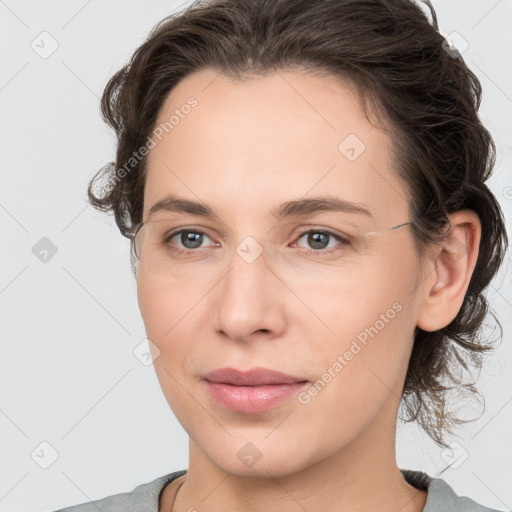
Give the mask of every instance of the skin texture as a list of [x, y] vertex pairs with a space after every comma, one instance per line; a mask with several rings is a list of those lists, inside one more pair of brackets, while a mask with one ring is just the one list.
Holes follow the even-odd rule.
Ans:
[[[312, 227], [345, 232], [341, 219], [352, 220], [352, 234], [384, 230], [409, 220], [408, 190], [394, 173], [389, 135], [369, 122], [353, 90], [331, 79], [294, 69], [240, 82], [234, 82], [213, 70], [202, 70], [186, 77], [172, 90], [161, 109], [157, 123], [164, 122], [193, 95], [199, 104], [150, 150], [144, 200], [144, 221], [151, 206], [169, 193], [210, 205], [220, 220], [184, 214], [174, 216], [173, 228], [194, 228], [206, 234], [202, 249], [224, 255], [222, 260], [180, 261], [180, 270], [172, 280], [157, 279], [141, 267], [137, 279], [138, 301], [148, 337], [153, 343], [154, 366], [165, 397], [191, 440], [188, 472], [174, 502], [177, 484], [167, 486], [162, 496], [161, 511], [197, 509], [202, 512], [233, 510], [258, 511], [340, 510], [421, 511], [427, 495], [404, 482], [395, 458], [396, 417], [416, 327], [434, 331], [448, 324], [459, 311], [476, 261], [481, 227], [476, 213], [467, 210], [453, 214], [445, 244], [434, 246], [421, 266], [409, 226], [370, 238], [364, 255], [348, 250], [330, 258], [331, 266], [306, 258], [309, 274], [290, 274], [285, 281], [262, 256], [249, 264], [234, 251], [248, 235], [261, 242], [270, 236], [289, 252], [316, 248], [297, 236]], [[247, 414], [226, 410], [210, 398], [201, 375], [214, 369], [229, 366], [245, 370], [260, 365], [315, 382], [351, 347], [353, 340], [397, 303], [401, 308], [307, 405], [293, 397], [263, 413]], [[326, 194], [365, 205], [374, 217], [323, 212], [304, 218], [292, 218], [278, 224], [269, 212], [284, 202]], [[351, 162], [337, 147], [351, 133], [366, 145], [357, 159]], [[236, 455], [248, 442], [255, 446], [262, 457], [250, 468]], [[295, 261], [301, 261], [301, 252], [293, 252]], [[184, 249], [178, 236], [174, 244]]]

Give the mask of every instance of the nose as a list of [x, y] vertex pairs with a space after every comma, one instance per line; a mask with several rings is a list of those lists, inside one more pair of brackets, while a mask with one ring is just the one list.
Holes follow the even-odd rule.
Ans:
[[241, 243], [233, 253], [230, 264], [229, 269], [216, 287], [217, 291], [214, 298], [213, 328], [218, 332], [236, 341], [248, 341], [264, 334], [267, 338], [279, 337], [283, 333], [286, 323], [286, 287], [270, 267], [264, 253], [258, 254], [260, 246], [254, 242], [247, 244]]

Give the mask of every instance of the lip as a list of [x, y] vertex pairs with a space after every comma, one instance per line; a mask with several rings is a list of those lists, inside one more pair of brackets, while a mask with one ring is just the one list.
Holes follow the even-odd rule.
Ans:
[[232, 368], [221, 368], [208, 373], [203, 376], [206, 387], [211, 397], [224, 407], [231, 410], [248, 413], [255, 413], [267, 410], [290, 398], [309, 382], [306, 379], [285, 374], [274, 370], [259, 367], [246, 371], [242, 371]]
[[229, 367], [214, 370], [202, 376], [205, 380], [214, 383], [220, 383], [238, 386], [258, 386], [269, 385], [290, 384], [308, 381], [305, 378], [292, 376], [278, 371], [261, 367], [257, 367], [244, 371]]

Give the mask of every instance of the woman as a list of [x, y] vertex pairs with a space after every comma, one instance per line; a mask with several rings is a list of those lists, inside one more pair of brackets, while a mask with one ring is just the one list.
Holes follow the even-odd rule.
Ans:
[[[117, 160], [103, 169], [89, 185], [90, 204], [103, 211], [113, 211], [121, 232], [131, 239], [138, 298], [157, 375], [170, 407], [189, 436], [189, 466], [124, 493], [63, 510], [75, 512], [90, 510], [172, 511], [367, 510], [414, 512], [492, 510], [456, 494], [445, 481], [422, 472], [397, 468], [395, 453], [396, 422], [400, 404], [407, 420], [415, 420], [444, 450], [450, 449], [445, 437], [461, 420], [446, 409], [447, 389], [458, 382], [453, 367], [479, 366], [482, 354], [492, 348], [480, 336], [487, 305], [483, 293], [503, 260], [507, 237], [500, 207], [485, 183], [494, 165], [494, 143], [477, 116], [481, 92], [479, 81], [439, 33], [432, 6], [432, 23], [417, 5], [408, 0], [216, 0], [196, 4], [161, 21], [128, 64], [111, 78], [102, 97], [102, 112], [118, 136]], [[99, 178], [109, 180], [99, 195], [93, 189]]]

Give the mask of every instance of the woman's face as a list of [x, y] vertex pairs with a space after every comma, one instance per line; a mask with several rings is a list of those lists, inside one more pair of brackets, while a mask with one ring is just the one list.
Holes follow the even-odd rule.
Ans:
[[[148, 160], [143, 219], [147, 219], [151, 207], [169, 195], [210, 207], [213, 215], [171, 210], [154, 211], [150, 218], [160, 219], [166, 235], [186, 227], [189, 235], [173, 235], [160, 255], [160, 275], [154, 275], [155, 259], [148, 258], [138, 272], [138, 301], [148, 337], [153, 344], [154, 364], [162, 389], [175, 415], [189, 435], [194, 456], [236, 475], [286, 475], [360, 445], [374, 450], [385, 440], [394, 441], [396, 416], [412, 345], [419, 306], [421, 277], [410, 226], [363, 238], [362, 234], [387, 229], [410, 220], [406, 187], [396, 177], [392, 162], [390, 137], [368, 121], [354, 91], [329, 79], [289, 70], [237, 84], [208, 69], [182, 79], [166, 100], [160, 112]], [[256, 367], [275, 370], [294, 377], [298, 384], [246, 388], [207, 383], [205, 374], [224, 367], [247, 371]], [[285, 204], [327, 196], [355, 204], [368, 211], [316, 209], [314, 203], [272, 215]], [[333, 235], [351, 236], [349, 245]]]

